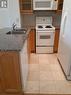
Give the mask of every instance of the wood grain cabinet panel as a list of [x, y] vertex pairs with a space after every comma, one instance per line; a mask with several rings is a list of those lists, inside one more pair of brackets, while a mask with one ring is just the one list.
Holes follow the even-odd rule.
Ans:
[[30, 52], [31, 53], [35, 53], [35, 51], [36, 45], [35, 47], [36, 43], [35, 45], [36, 40], [35, 36], [36, 38], [36, 30], [35, 29], [31, 29], [30, 33], [29, 34], [29, 44], [30, 50], [29, 48]]
[[21, 82], [20, 71], [19, 60], [19, 56], [18, 52], [12, 52], [14, 51], [10, 52], [0, 52], [0, 72], [2, 76], [1, 75], [1, 80], [2, 80], [4, 81], [0, 83], [3, 83], [3, 87], [2, 87], [4, 91], [4, 92], [9, 93], [17, 93], [21, 92], [21, 88], [22, 90], [21, 86]]
[[64, 0], [58, 0], [58, 10], [56, 11], [61, 12], [62, 12], [63, 6], [63, 4]]
[[1, 61], [0, 63], [0, 93], [1, 95], [4, 91], [4, 81], [3, 74], [1, 66]]
[[33, 3], [32, 5], [33, 1], [34, 0], [19, 0], [20, 6], [20, 12], [24, 14], [32, 14], [33, 12]]
[[60, 29], [56, 29], [55, 31], [55, 35], [54, 44], [54, 53], [57, 53], [58, 51], [59, 38], [60, 33]]

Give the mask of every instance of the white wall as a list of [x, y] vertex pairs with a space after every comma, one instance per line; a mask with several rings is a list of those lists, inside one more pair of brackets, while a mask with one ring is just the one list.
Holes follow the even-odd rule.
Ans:
[[64, 0], [63, 10], [69, 10], [67, 9], [71, 10], [71, 0]]
[[22, 90], [25, 91], [26, 89], [28, 76], [28, 71], [29, 67], [28, 69], [29, 66], [28, 61], [28, 57], [27, 44], [27, 40], [26, 40], [22, 49], [20, 52], [20, 62], [21, 74], [22, 86]]
[[8, 27], [10, 23], [9, 22], [10, 18], [9, 17], [9, 6], [6, 8], [0, 8], [0, 28], [7, 27]]
[[10, 21], [10, 25], [11, 25], [15, 22], [19, 28], [20, 24], [20, 13], [19, 4], [19, 0], [9, 0], [9, 11]]
[[6, 8], [0, 8], [0, 28], [9, 27], [11, 27], [14, 21], [16, 24], [18, 24], [16, 25], [20, 27], [21, 26], [20, 23], [20, 18], [19, 5], [19, 0], [8, 0], [8, 7]]

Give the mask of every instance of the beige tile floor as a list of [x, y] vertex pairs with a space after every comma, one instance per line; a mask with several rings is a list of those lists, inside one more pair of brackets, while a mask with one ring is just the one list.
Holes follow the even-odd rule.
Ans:
[[64, 75], [58, 62], [56, 54], [31, 54], [31, 58], [29, 66], [29, 71], [28, 80], [26, 88], [25, 93], [35, 93], [39, 94], [37, 93], [44, 94], [71, 94], [71, 82], [70, 82], [66, 80]]

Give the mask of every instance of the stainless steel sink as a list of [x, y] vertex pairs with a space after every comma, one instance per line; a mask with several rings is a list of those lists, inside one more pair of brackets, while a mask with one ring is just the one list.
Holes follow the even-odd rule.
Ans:
[[5, 34], [11, 35], [9, 34], [26, 34], [27, 32], [27, 30], [25, 29], [17, 29], [10, 31]]
[[22, 28], [20, 29], [15, 29], [15, 31], [25, 31], [27, 30]]

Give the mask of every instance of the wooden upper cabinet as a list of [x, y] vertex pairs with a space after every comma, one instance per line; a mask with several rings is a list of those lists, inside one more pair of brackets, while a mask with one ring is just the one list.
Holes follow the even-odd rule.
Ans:
[[[19, 93], [23, 90], [21, 90], [21, 85], [20, 72], [19, 59], [19, 54], [16, 52], [0, 52], [0, 74], [1, 72], [0, 76], [1, 75], [0, 79], [2, 86], [2, 87], [4, 91], [4, 92], [9, 93]], [[0, 89], [1, 91], [1, 86]]]
[[20, 2], [20, 12], [26, 14], [32, 14], [33, 12], [33, 7], [32, 0], [19, 0]]
[[64, 0], [58, 0], [58, 12], [62, 12], [63, 6], [63, 4]]

